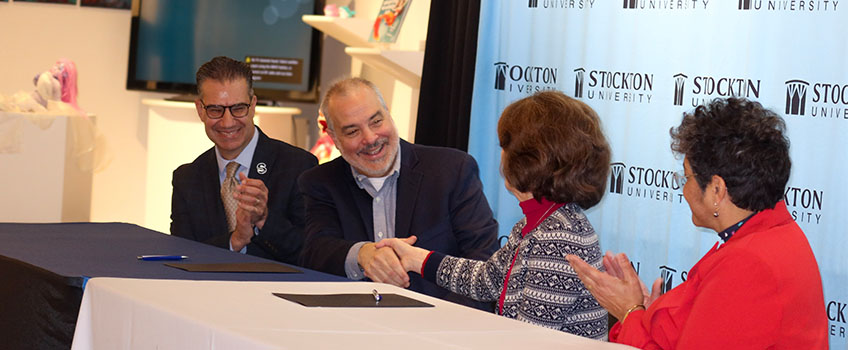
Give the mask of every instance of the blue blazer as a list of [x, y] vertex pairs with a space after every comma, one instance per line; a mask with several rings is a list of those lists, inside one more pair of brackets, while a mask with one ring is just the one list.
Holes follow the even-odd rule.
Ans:
[[[416, 145], [400, 140], [401, 163], [398, 181], [395, 236], [401, 239], [415, 234], [418, 238], [416, 246], [450, 255], [486, 261], [497, 248], [497, 224], [483, 192], [476, 162], [469, 154], [454, 149]], [[345, 258], [350, 248], [359, 241], [374, 241], [373, 226], [372, 198], [366, 191], [358, 187], [352, 175], [350, 165], [341, 157], [305, 172], [298, 180], [306, 202], [306, 240], [302, 255], [302, 263], [305, 267], [346, 277], [344, 268]], [[491, 311], [491, 304], [474, 302], [470, 299], [450, 292], [424, 279], [417, 273], [410, 273], [410, 289], [436, 297]]]
[[[310, 153], [281, 141], [269, 138], [258, 128], [259, 138], [247, 177], [262, 180], [269, 191], [268, 208], [268, 217], [260, 233], [253, 237], [247, 247], [248, 254], [293, 264], [297, 263], [304, 238], [304, 213], [303, 198], [296, 186], [296, 179], [304, 171], [317, 165], [317, 159]], [[170, 230], [172, 235], [203, 242], [229, 250], [230, 235], [221, 197], [217, 163], [214, 148], [210, 148], [191, 163], [182, 165], [173, 172], [173, 186], [171, 223]], [[267, 171], [263, 174], [259, 174], [256, 167], [263, 162]]]

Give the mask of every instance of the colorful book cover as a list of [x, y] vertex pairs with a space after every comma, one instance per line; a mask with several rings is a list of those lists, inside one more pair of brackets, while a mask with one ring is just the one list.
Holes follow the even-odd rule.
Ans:
[[374, 24], [371, 35], [369, 37], [369, 42], [373, 42], [392, 43], [396, 42], [401, 27], [412, 0], [383, 0], [380, 10]]

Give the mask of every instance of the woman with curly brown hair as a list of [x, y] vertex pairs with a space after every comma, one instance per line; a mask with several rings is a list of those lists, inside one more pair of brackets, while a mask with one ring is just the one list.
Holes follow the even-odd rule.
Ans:
[[577, 276], [565, 260], [566, 254], [576, 254], [598, 268], [602, 266], [602, 255], [596, 233], [582, 211], [599, 203], [604, 192], [609, 170], [610, 150], [596, 113], [588, 106], [559, 92], [547, 91], [516, 101], [504, 110], [498, 124], [498, 134], [502, 151], [502, 169], [507, 189], [517, 198], [525, 217], [514, 226], [506, 244], [486, 261], [457, 258], [411, 246], [416, 238], [382, 240], [377, 246], [392, 246], [405, 268], [452, 291], [480, 301], [497, 301], [497, 313], [503, 316], [595, 339], [605, 339], [607, 335], [607, 313], [581, 284]]
[[672, 151], [684, 157], [684, 171], [675, 178], [683, 187], [683, 194], [691, 210], [693, 225], [714, 230], [721, 240], [689, 271], [687, 280], [660, 297], [655, 283], [655, 292], [648, 296], [626, 256], [607, 254], [603, 260], [608, 272], [601, 272], [572, 255], [568, 259], [586, 286], [608, 312], [620, 321], [610, 331], [610, 340], [646, 349], [827, 349], [827, 328], [821, 279], [816, 261], [807, 239], [788, 211], [783, 198], [790, 171], [789, 143], [784, 134], [783, 119], [755, 102], [731, 98], [725, 100], [717, 99], [685, 116], [679, 127], [671, 129]]

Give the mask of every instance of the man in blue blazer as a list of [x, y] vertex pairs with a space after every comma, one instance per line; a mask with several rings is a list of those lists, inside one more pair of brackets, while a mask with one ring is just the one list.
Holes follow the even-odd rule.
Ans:
[[378, 89], [368, 80], [353, 78], [335, 83], [326, 94], [321, 109], [328, 122], [328, 132], [343, 157], [304, 172], [299, 181], [306, 203], [306, 239], [301, 263], [306, 267], [359, 280], [367, 278], [379, 282], [389, 283], [437, 297], [484, 309], [491, 310], [490, 305], [474, 302], [424, 280], [417, 274], [406, 274], [392, 248], [375, 248], [375, 242], [385, 238], [406, 238], [417, 246], [467, 258], [486, 260], [497, 248], [497, 224], [482, 190], [476, 163], [467, 153], [452, 149], [414, 145], [399, 139], [395, 126]]
[[296, 179], [303, 171], [317, 165], [317, 159], [306, 151], [268, 137], [253, 123], [256, 101], [252, 88], [252, 74], [247, 64], [224, 57], [217, 57], [201, 66], [197, 73], [198, 97], [196, 108], [208, 136], [215, 146], [202, 154], [191, 163], [180, 166], [173, 172], [172, 219], [170, 230], [173, 235], [198, 241], [240, 252], [293, 264], [297, 263], [303, 243], [304, 213], [303, 199], [296, 186]]

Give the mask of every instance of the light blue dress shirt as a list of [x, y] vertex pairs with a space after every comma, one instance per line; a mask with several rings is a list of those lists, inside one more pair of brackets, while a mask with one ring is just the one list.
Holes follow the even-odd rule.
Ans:
[[[227, 160], [222, 157], [216, 145], [215, 152], [219, 173], [219, 185], [223, 184], [226, 177], [226, 165], [233, 161], [237, 162], [239, 166], [236, 172], [236, 180], [240, 185], [241, 181], [238, 174], [244, 172], [246, 176], [248, 174], [258, 141], [259, 130], [254, 126], [254, 132], [253, 136], [245, 148], [234, 160]], [[239, 252], [246, 255], [247, 248], [245, 245]], [[258, 235], [258, 230], [254, 227], [254, 234]], [[233, 250], [231, 243], [228, 249]]]
[[[372, 196], [373, 228], [373, 242], [378, 242], [383, 239], [395, 237], [395, 223], [397, 192], [397, 181], [399, 177], [401, 153], [399, 149], [391, 173], [384, 178], [371, 178], [359, 173], [351, 166], [351, 171], [358, 186]], [[360, 280], [366, 277], [363, 270], [358, 261], [358, 254], [363, 245], [371, 241], [356, 242], [349, 250], [345, 262], [345, 271], [348, 278], [355, 280]]]

